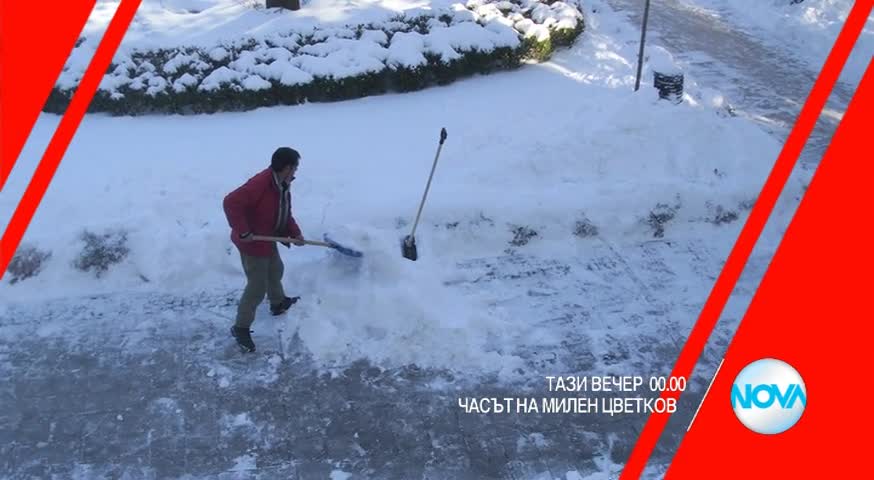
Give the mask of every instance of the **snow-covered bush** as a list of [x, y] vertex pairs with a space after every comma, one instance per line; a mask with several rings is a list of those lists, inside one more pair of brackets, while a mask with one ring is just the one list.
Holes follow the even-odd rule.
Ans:
[[653, 230], [653, 236], [656, 238], [663, 238], [666, 224], [674, 219], [679, 208], [679, 205], [670, 205], [662, 203], [658, 203], [649, 213], [646, 221]]
[[707, 205], [711, 211], [711, 217], [707, 219], [708, 222], [717, 225], [730, 224], [739, 219], [738, 213], [732, 210], [727, 209], [721, 205], [711, 206], [713, 205]]
[[38, 275], [46, 261], [51, 257], [51, 252], [41, 250], [31, 245], [22, 245], [16, 252], [6, 269], [10, 279], [9, 283], [14, 284], [22, 280]]
[[574, 235], [580, 238], [584, 238], [593, 237], [597, 236], [599, 232], [597, 226], [591, 222], [588, 218], [584, 218], [576, 222], [574, 229]]
[[84, 246], [79, 256], [74, 262], [74, 266], [81, 271], [93, 271], [98, 278], [108, 270], [110, 266], [121, 262], [130, 253], [127, 244], [127, 233], [123, 231], [110, 231], [98, 234], [85, 230], [81, 236]]
[[510, 245], [517, 247], [527, 245], [529, 241], [539, 235], [537, 231], [527, 226], [511, 226], [511, 231], [513, 234], [513, 238], [509, 241]]
[[[584, 29], [583, 17], [577, 8], [561, 1], [537, 0], [505, 1], [471, 0], [466, 4], [455, 4], [448, 8], [409, 10], [385, 22], [374, 24], [318, 28], [304, 32], [288, 32], [261, 38], [242, 38], [206, 48], [183, 47], [161, 50], [120, 52], [114, 60], [90, 106], [90, 111], [126, 115], [149, 113], [196, 113], [245, 110], [266, 106], [342, 100], [386, 93], [414, 91], [434, 85], [444, 85], [461, 78], [519, 67], [525, 60], [540, 61], [548, 59], [556, 48], [572, 44]], [[45, 111], [59, 113], [66, 110], [79, 72], [65, 70], [46, 104]]]

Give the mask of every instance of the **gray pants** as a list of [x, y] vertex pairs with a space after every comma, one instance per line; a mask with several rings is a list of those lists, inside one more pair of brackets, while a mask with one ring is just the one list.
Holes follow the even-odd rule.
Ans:
[[271, 305], [279, 304], [284, 300], [285, 295], [281, 280], [284, 272], [284, 265], [275, 247], [273, 255], [268, 257], [249, 256], [241, 253], [241, 262], [247, 278], [247, 283], [239, 302], [235, 326], [242, 328], [249, 328], [254, 321], [257, 307], [262, 303], [266, 293]]

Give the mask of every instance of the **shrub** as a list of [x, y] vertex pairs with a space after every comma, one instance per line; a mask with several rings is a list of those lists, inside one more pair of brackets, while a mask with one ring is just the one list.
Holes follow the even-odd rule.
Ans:
[[34, 246], [26, 245], [19, 248], [10, 262], [7, 268], [7, 272], [10, 276], [10, 284], [14, 284], [22, 280], [38, 275], [46, 261], [51, 257], [51, 252], [40, 250]]
[[583, 218], [585, 219], [576, 222], [574, 230], [574, 235], [581, 238], [585, 238], [597, 236], [599, 232], [597, 226], [592, 223], [587, 218]]
[[513, 239], [509, 243], [513, 246], [522, 246], [527, 245], [529, 241], [533, 238], [538, 236], [538, 233], [534, 230], [526, 226], [513, 226], [511, 230], [513, 234]]
[[[517, 32], [520, 42], [517, 47], [498, 47], [488, 51], [471, 50], [458, 52], [462, 57], [446, 62], [433, 53], [424, 53], [426, 63], [413, 68], [384, 65], [383, 70], [342, 78], [315, 75], [309, 82], [288, 86], [274, 79], [266, 79], [270, 86], [261, 90], [247, 90], [233, 81], [212, 90], [202, 90], [197, 87], [206, 76], [222, 67], [229, 67], [233, 62], [262, 45], [254, 39], [242, 39], [230, 45], [222, 45], [228, 55], [213, 58], [208, 50], [188, 47], [134, 52], [120, 64], [112, 64], [109, 74], [118, 71], [129, 79], [152, 73], [167, 86], [149, 92], [147, 86], [133, 87], [129, 84], [121, 84], [109, 90], [99, 89], [89, 107], [89, 112], [104, 112], [114, 115], [136, 115], [156, 113], [179, 114], [212, 113], [222, 111], [243, 111], [272, 105], [294, 105], [306, 102], [323, 102], [338, 101], [392, 92], [412, 92], [436, 85], [445, 85], [457, 80], [475, 75], [518, 68], [524, 60], [543, 61], [551, 57], [556, 48], [570, 46], [584, 30], [584, 22], [581, 16], [574, 28], [550, 27], [550, 36], [542, 41]], [[447, 25], [453, 23], [453, 17], [443, 11], [435, 11], [432, 18], [425, 16], [408, 17], [401, 15], [382, 25], [361, 25], [349, 27], [359, 39], [364, 29], [373, 30], [381, 29], [390, 40], [397, 32], [427, 33], [431, 27], [428, 20], [437, 20]], [[44, 106], [45, 112], [64, 113], [74, 90], [55, 86]], [[320, 44], [326, 39], [324, 33], [317, 31], [302, 37], [296, 34], [284, 38], [295, 45], [287, 47], [293, 57], [304, 47]], [[175, 90], [173, 83], [188, 74], [197, 82]], [[515, 13], [506, 11], [504, 15], [518, 14], [528, 17], [531, 11], [514, 4]], [[178, 55], [185, 55], [195, 59], [193, 63], [173, 62]], [[276, 40], [265, 41], [262, 46], [276, 47]]]
[[584, 30], [584, 20], [582, 18], [574, 29], [559, 29], [552, 32], [551, 37], [552, 44], [556, 47], [569, 47], [575, 42], [577, 38]]
[[548, 60], [551, 56], [553, 52], [553, 44], [549, 38], [542, 41], [540, 41], [533, 37], [528, 37], [523, 40], [523, 58], [541, 62]]
[[79, 256], [74, 263], [75, 268], [84, 271], [93, 271], [98, 278], [108, 270], [110, 266], [120, 262], [130, 253], [127, 245], [127, 233], [123, 231], [110, 231], [98, 234], [85, 230], [81, 236], [84, 246]]
[[650, 211], [647, 222], [653, 230], [655, 238], [663, 238], [666, 224], [675, 217], [678, 207], [667, 205], [659, 202], [654, 209]]
[[753, 208], [754, 204], [755, 206], [756, 198], [749, 198], [751, 199], [746, 199], [738, 203], [738, 208], [745, 211], [749, 211]]
[[709, 222], [718, 225], [727, 224], [731, 223], [735, 221], [739, 218], [738, 214], [734, 211], [726, 209], [722, 205], [717, 205], [714, 212], [712, 217], [709, 220]]

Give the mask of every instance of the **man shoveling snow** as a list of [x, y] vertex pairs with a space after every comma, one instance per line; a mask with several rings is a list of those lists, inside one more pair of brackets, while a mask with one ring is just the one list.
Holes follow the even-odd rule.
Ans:
[[259, 241], [258, 235], [272, 235], [289, 241], [282, 243], [288, 248], [292, 243], [298, 246], [305, 245], [305, 240], [291, 212], [290, 184], [299, 165], [300, 155], [295, 149], [281, 146], [274, 153], [269, 167], [252, 177], [244, 184], [224, 197], [223, 206], [231, 231], [231, 239], [240, 252], [241, 260], [247, 281], [239, 302], [235, 323], [231, 328], [231, 334], [244, 352], [254, 352], [255, 348], [250, 329], [255, 317], [256, 310], [266, 295], [269, 299], [271, 315], [280, 315], [289, 309], [299, 298], [286, 296], [282, 284], [284, 266], [275, 242]]

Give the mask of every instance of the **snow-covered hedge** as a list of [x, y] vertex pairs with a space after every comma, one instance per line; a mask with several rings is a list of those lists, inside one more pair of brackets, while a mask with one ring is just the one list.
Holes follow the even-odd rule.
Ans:
[[[539, 0], [470, 0], [465, 4], [454, 4], [450, 8], [409, 10], [387, 22], [338, 28], [317, 28], [303, 32], [292, 32], [259, 39], [249, 38], [217, 45], [210, 49], [189, 47], [120, 53], [102, 82], [89, 110], [125, 115], [155, 112], [190, 113], [245, 110], [270, 105], [343, 100], [394, 91], [413, 91], [432, 85], [446, 84], [463, 77], [518, 67], [525, 60], [542, 61], [550, 56], [556, 47], [570, 45], [584, 29], [583, 16], [576, 7], [561, 1]], [[81, 73], [66, 70], [44, 108], [50, 112], [63, 112]]]

